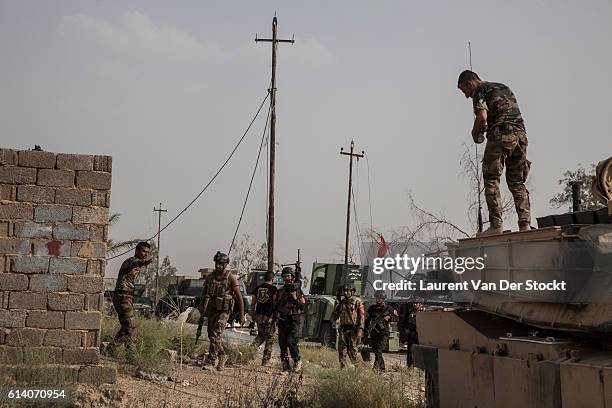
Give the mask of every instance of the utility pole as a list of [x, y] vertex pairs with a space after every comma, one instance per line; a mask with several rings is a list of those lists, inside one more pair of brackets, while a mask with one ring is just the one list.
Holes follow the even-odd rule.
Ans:
[[363, 150], [360, 154], [354, 153], [354, 142], [355, 141], [351, 140], [350, 149], [349, 153], [345, 152], [341, 146], [340, 155], [349, 155], [349, 174], [348, 189], [347, 212], [346, 228], [345, 245], [345, 255], [344, 264], [347, 265], [348, 263], [349, 237], [350, 225], [351, 194], [352, 192], [352, 175], [353, 157], [357, 157], [357, 160], [364, 157], [365, 153]]
[[277, 39], [277, 18], [275, 14], [272, 24], [272, 39], [260, 39], [256, 35], [255, 42], [272, 42], [272, 72], [270, 94], [270, 135], [269, 146], [270, 150], [269, 165], [269, 186], [268, 209], [268, 240], [267, 244], [268, 250], [268, 271], [273, 273], [274, 259], [274, 215], [275, 173], [275, 131], [276, 115], [275, 111], [276, 101], [276, 52], [278, 43], [294, 43], [294, 39], [289, 40], [281, 39]]
[[[475, 156], [476, 172], [477, 184], [478, 204], [477, 225], [477, 229], [478, 233], [482, 233], [483, 231], [482, 204], [481, 193], [481, 187], [480, 170], [479, 172], [480, 165], [478, 157], [478, 144], [475, 144]], [[472, 64], [472, 60], [471, 43], [472, 42], [468, 41], [469, 57], [469, 61], [470, 71], [473, 71]]]
[[160, 247], [161, 223], [161, 212], [167, 212], [167, 209], [162, 209], [162, 203], [160, 203], [158, 208], [154, 207], [154, 211], [158, 213], [158, 221], [157, 244], [157, 261], [155, 283], [155, 313], [157, 313], [157, 310], [159, 298], [159, 282], [160, 260], [160, 254], [161, 256]]

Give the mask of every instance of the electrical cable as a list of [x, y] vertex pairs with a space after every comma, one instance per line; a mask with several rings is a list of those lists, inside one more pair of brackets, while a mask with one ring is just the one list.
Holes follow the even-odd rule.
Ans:
[[270, 105], [267, 116], [261, 140], [254, 169], [250, 180], [249, 185], [245, 199], [243, 205], [236, 229], [229, 248], [227, 254], [229, 256], [233, 247], [246, 207], [257, 170], [261, 155], [262, 150], [266, 136], [266, 130], [267, 130], [270, 117], [271, 109]]
[[373, 226], [372, 207], [371, 190], [370, 173], [370, 169], [368, 156], [367, 155], [365, 156], [366, 160], [368, 176], [368, 193], [369, 205], [370, 225], [370, 231], [373, 232]]
[[[202, 195], [218, 176], [228, 163], [244, 140], [263, 107], [271, 92], [267, 92], [256, 113], [243, 134], [227, 158], [218, 170], [210, 180], [196, 196], [172, 219], [154, 235], [146, 240], [147, 241], [154, 239], [162, 232], [172, 224], [188, 210]], [[130, 252], [135, 246], [131, 246], [129, 249], [117, 255], [105, 259], [108, 261], [124, 255]]]

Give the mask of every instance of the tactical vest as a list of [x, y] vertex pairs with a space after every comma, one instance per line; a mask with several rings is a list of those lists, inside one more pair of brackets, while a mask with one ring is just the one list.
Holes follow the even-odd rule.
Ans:
[[233, 304], [232, 290], [228, 284], [230, 271], [226, 270], [221, 278], [222, 279], [217, 279], [215, 271], [207, 277], [205, 282], [206, 290], [205, 294], [208, 298], [208, 310], [213, 309], [219, 311], [231, 311]]
[[[287, 316], [300, 315], [304, 313], [303, 309], [298, 307], [296, 304], [297, 301], [294, 301], [289, 294], [283, 289], [278, 290], [278, 298], [277, 305], [276, 309], [279, 315], [283, 316]], [[302, 295], [298, 291], [298, 298]]]
[[355, 298], [354, 296], [349, 299], [343, 299], [340, 306], [340, 311], [339, 318], [341, 326], [356, 326], [361, 324], [360, 319], [358, 313], [360, 306], [360, 301]]

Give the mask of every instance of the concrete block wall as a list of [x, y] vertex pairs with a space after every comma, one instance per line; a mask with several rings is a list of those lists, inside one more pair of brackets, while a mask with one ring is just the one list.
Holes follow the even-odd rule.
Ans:
[[96, 382], [114, 379], [114, 371], [99, 365], [100, 326], [104, 302], [103, 283], [110, 200], [112, 158], [108, 156], [79, 155], [26, 150], [0, 149], [0, 366], [27, 367], [38, 362], [42, 365], [57, 365], [68, 381]]

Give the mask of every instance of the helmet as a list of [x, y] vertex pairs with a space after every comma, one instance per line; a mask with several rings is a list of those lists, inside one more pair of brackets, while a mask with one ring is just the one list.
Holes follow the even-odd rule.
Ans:
[[342, 288], [344, 290], [350, 290], [354, 292], [356, 291], [355, 287], [353, 283], [345, 283]]
[[286, 267], [284, 267], [281, 272], [281, 275], [290, 274], [293, 276], [295, 276], [293, 268], [292, 268], [288, 266]]
[[375, 293], [375, 298], [376, 300], [380, 300], [385, 301], [386, 299], [386, 295], [385, 291], [381, 290], [377, 290]]
[[215, 255], [213, 259], [215, 263], [223, 263], [228, 264], [229, 262], [229, 256], [219, 251], [215, 254]]

